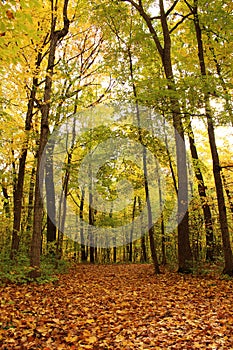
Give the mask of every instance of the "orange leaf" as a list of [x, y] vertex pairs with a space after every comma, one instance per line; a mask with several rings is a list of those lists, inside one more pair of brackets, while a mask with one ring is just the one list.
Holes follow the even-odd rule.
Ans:
[[14, 19], [14, 16], [12, 11], [11, 10], [7, 10], [6, 13], [6, 14], [9, 20], [10, 19]]

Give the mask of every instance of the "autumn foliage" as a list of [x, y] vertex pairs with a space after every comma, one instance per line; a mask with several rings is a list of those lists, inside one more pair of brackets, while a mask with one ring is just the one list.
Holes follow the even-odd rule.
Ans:
[[60, 276], [57, 283], [42, 285], [8, 285], [1, 288], [0, 349], [10, 350], [39, 349], [48, 350], [77, 349], [110, 349], [115, 350], [144, 349], [231, 349], [233, 341], [232, 328], [233, 324], [232, 295], [232, 280], [221, 279], [218, 273], [206, 276], [181, 275], [169, 272], [154, 276], [152, 265], [125, 265], [79, 265], [68, 274]]

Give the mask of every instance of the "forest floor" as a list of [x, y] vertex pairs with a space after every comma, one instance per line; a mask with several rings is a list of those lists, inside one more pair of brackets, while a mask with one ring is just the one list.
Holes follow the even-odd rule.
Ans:
[[202, 276], [184, 275], [168, 272], [155, 276], [151, 265], [78, 265], [67, 274], [59, 276], [59, 282], [42, 285], [31, 284], [25, 285], [7, 285], [0, 288], [1, 303], [0, 318], [0, 349], [8, 350], [41, 349], [45, 350], [80, 349], [110, 349], [114, 350], [141, 349], [233, 349], [233, 281], [224, 279], [217, 275]]

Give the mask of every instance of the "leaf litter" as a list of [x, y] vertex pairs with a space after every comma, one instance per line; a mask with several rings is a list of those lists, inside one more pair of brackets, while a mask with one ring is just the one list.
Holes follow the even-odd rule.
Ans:
[[218, 276], [204, 276], [182, 275], [166, 271], [159, 275], [154, 275], [152, 266], [136, 264], [114, 265], [80, 265], [71, 270], [69, 274], [59, 276], [59, 283], [51, 283], [44, 285], [31, 284], [25, 285], [7, 285], [0, 288], [1, 298], [0, 327], [0, 349], [7, 350], [25, 350], [29, 349], [56, 350], [68, 349], [72, 350], [87, 349], [99, 350], [162, 349], [233, 349], [233, 297], [232, 292], [233, 280], [223, 280]]

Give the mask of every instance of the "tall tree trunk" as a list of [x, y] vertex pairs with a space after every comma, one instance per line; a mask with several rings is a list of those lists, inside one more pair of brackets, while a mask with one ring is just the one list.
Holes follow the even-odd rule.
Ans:
[[10, 203], [9, 201], [10, 197], [8, 193], [8, 190], [4, 182], [2, 184], [2, 191], [4, 198], [4, 203], [3, 205], [6, 217], [6, 218], [10, 218], [11, 214], [10, 209]]
[[[47, 152], [46, 156], [49, 160], [50, 161], [46, 162], [45, 171], [45, 182], [46, 194], [47, 216], [47, 243], [55, 242], [56, 240], [56, 216], [55, 195], [54, 181], [53, 166], [53, 155], [55, 143], [55, 140], [53, 140], [47, 144], [46, 152]], [[49, 252], [51, 253], [54, 251], [52, 250]]]
[[[25, 123], [25, 130], [26, 136], [20, 156], [19, 161], [18, 173], [14, 190], [13, 193], [14, 210], [13, 208], [14, 216], [13, 225], [12, 240], [10, 256], [11, 259], [14, 260], [18, 251], [19, 247], [20, 237], [21, 219], [22, 211], [22, 203], [24, 184], [25, 173], [27, 154], [28, 150], [29, 138], [30, 131], [32, 126], [32, 122], [34, 106], [37, 91], [38, 81], [38, 77], [33, 78], [32, 86], [28, 103], [27, 107], [27, 111]], [[38, 70], [42, 61], [42, 56], [39, 52], [36, 63], [36, 67]]]
[[165, 127], [166, 123], [166, 119], [164, 115], [164, 138], [166, 149], [166, 151], [168, 159], [170, 169], [172, 177], [174, 188], [177, 195], [178, 197], [178, 189], [177, 182], [175, 174], [174, 166], [173, 164], [171, 155], [169, 150], [169, 146], [167, 134]]
[[200, 166], [199, 165], [199, 159], [196, 147], [194, 135], [190, 118], [188, 116], [188, 134], [191, 154], [193, 162], [194, 173], [198, 183], [198, 190], [199, 196], [201, 200], [203, 212], [205, 226], [206, 236], [206, 261], [214, 261], [214, 232], [213, 228], [212, 217], [210, 207], [207, 199], [206, 192], [206, 188]]
[[[70, 171], [73, 153], [75, 145], [76, 133], [76, 120], [74, 116], [73, 123], [72, 134], [72, 138], [71, 142], [70, 149], [66, 149], [67, 155], [67, 162], [63, 181], [62, 186], [62, 190], [60, 196], [59, 202], [58, 223], [58, 237], [57, 242], [56, 253], [57, 259], [61, 259], [63, 255], [63, 243], [65, 227], [66, 216], [67, 210], [67, 204], [68, 188], [70, 176]], [[49, 194], [52, 208], [52, 212], [48, 211], [49, 215], [55, 215], [56, 208], [55, 207], [55, 197], [54, 184], [51, 180], [51, 177], [53, 181], [53, 169], [49, 169], [49, 176], [51, 176], [48, 183], [52, 185], [51, 194]], [[49, 167], [53, 168], [53, 158], [49, 158], [49, 164], [50, 163]], [[67, 134], [66, 146], [68, 144], [68, 140], [69, 134]], [[54, 141], [52, 141], [52, 151], [54, 146]], [[55, 216], [51, 219], [55, 220]], [[49, 152], [50, 154], [51, 150], [50, 148]]]
[[[143, 262], [147, 262], [147, 251], [146, 246], [145, 233], [143, 232], [142, 223], [142, 217], [141, 220], [141, 256], [140, 261]], [[139, 213], [141, 214], [142, 212], [142, 208], [141, 199], [139, 195], [138, 199]]]
[[177, 160], [178, 188], [178, 208], [177, 212], [178, 234], [178, 262], [179, 264], [178, 271], [187, 273], [191, 271], [192, 263], [192, 253], [190, 245], [189, 236], [188, 202], [188, 183], [186, 157], [186, 149], [184, 139], [184, 133], [179, 102], [178, 98], [176, 96], [176, 88], [175, 84], [171, 58], [171, 39], [167, 19], [173, 7], [165, 13], [163, 0], [159, 0], [159, 4], [160, 14], [159, 18], [162, 29], [163, 45], [162, 47], [161, 41], [153, 24], [151, 16], [146, 13], [141, 2], [137, 3], [132, 0], [123, 0], [132, 4], [138, 11], [146, 23], [161, 59], [167, 82], [167, 87], [170, 92], [170, 99], [171, 111], [173, 119], [173, 124], [175, 131], [176, 152]]
[[116, 263], [117, 259], [117, 248], [114, 244], [113, 249], [113, 262]]
[[88, 234], [89, 238], [89, 247], [90, 259], [90, 263], [94, 263], [95, 262], [94, 249], [94, 238], [93, 234], [94, 218], [93, 202], [92, 185], [92, 164], [89, 164], [89, 177], [90, 181], [89, 188], [89, 204], [88, 209], [89, 221], [89, 225], [88, 230], [89, 230]]
[[134, 222], [136, 207], [136, 202], [137, 198], [135, 195], [133, 204], [132, 219], [132, 224], [130, 233], [129, 244], [129, 262], [133, 262], [133, 236], [134, 226]]
[[56, 248], [56, 256], [57, 260], [56, 265], [58, 262], [58, 260], [61, 260], [63, 255], [63, 246], [64, 236], [65, 224], [67, 209], [67, 196], [68, 192], [69, 174], [69, 169], [68, 167], [70, 162], [69, 161], [69, 154], [68, 156], [68, 160], [67, 169], [66, 169], [64, 178], [62, 186], [62, 192], [60, 196], [59, 202], [59, 206], [58, 217], [59, 215], [58, 224], [58, 236]]
[[84, 231], [83, 225], [84, 211], [84, 206], [85, 194], [85, 190], [83, 189], [82, 188], [81, 193], [80, 208], [79, 212], [80, 224], [80, 232], [81, 250], [81, 262], [85, 262], [87, 261], [87, 257], [85, 248]]
[[31, 255], [30, 264], [31, 268], [30, 277], [35, 278], [41, 275], [40, 266], [41, 242], [41, 237], [43, 213], [43, 206], [40, 190], [40, 182], [42, 182], [44, 175], [44, 166], [41, 162], [44, 149], [47, 142], [49, 131], [49, 116], [52, 91], [52, 79], [54, 71], [55, 55], [58, 41], [65, 37], [69, 30], [69, 21], [67, 15], [68, 0], [64, 0], [63, 9], [63, 28], [60, 30], [56, 30], [56, 7], [54, 10], [53, 0], [51, 4], [51, 11], [52, 17], [51, 22], [50, 43], [48, 61], [47, 65], [43, 101], [41, 108], [41, 117], [40, 136], [38, 152], [36, 175], [35, 193], [34, 210], [34, 214], [33, 231], [31, 245]]
[[148, 180], [147, 157], [147, 151], [145, 147], [143, 145], [142, 133], [141, 128], [141, 119], [137, 91], [134, 79], [133, 62], [130, 47], [128, 47], [128, 53], [130, 68], [130, 74], [132, 82], [133, 94], [135, 99], [136, 107], [136, 112], [138, 131], [138, 139], [141, 144], [143, 148], [142, 153], [143, 170], [144, 180], [144, 186], [146, 198], [147, 207], [148, 223], [148, 229], [150, 245], [151, 255], [153, 261], [154, 269], [155, 273], [158, 274], [160, 273], [159, 265], [156, 251], [154, 235], [154, 225], [153, 221], [151, 203], [149, 189]]
[[206, 69], [202, 36], [202, 31], [200, 25], [198, 11], [198, 0], [194, 0], [194, 6], [192, 6], [185, 0], [185, 1], [189, 8], [193, 12], [197, 44], [198, 46], [198, 55], [201, 75], [205, 84], [204, 93], [204, 104], [206, 117], [207, 119], [208, 133], [213, 165], [213, 171], [215, 183], [217, 197], [219, 216], [220, 225], [222, 237], [225, 265], [222, 273], [233, 276], [233, 258], [230, 240], [229, 230], [228, 226], [226, 209], [224, 195], [223, 186], [221, 176], [221, 169], [220, 164], [219, 157], [216, 144], [214, 126], [212, 115], [212, 112], [210, 104], [210, 95], [208, 91], [208, 86], [206, 82], [206, 75], [207, 77]]
[[224, 174], [222, 172], [222, 176], [224, 188], [227, 196], [228, 201], [230, 208], [231, 213], [233, 214], [233, 200], [232, 196], [230, 192], [229, 186], [228, 185]]
[[26, 227], [25, 232], [26, 233], [24, 241], [29, 251], [31, 237], [33, 221], [33, 210], [34, 198], [35, 178], [35, 174], [36, 170], [34, 164], [31, 172], [29, 188], [28, 199], [27, 211], [27, 215], [25, 223]]
[[163, 206], [163, 200], [162, 191], [161, 178], [159, 172], [158, 164], [156, 162], [156, 169], [158, 182], [159, 198], [160, 216], [161, 237], [161, 242], [162, 260], [162, 265], [165, 266], [166, 264], [166, 246], [165, 227], [164, 223]]

